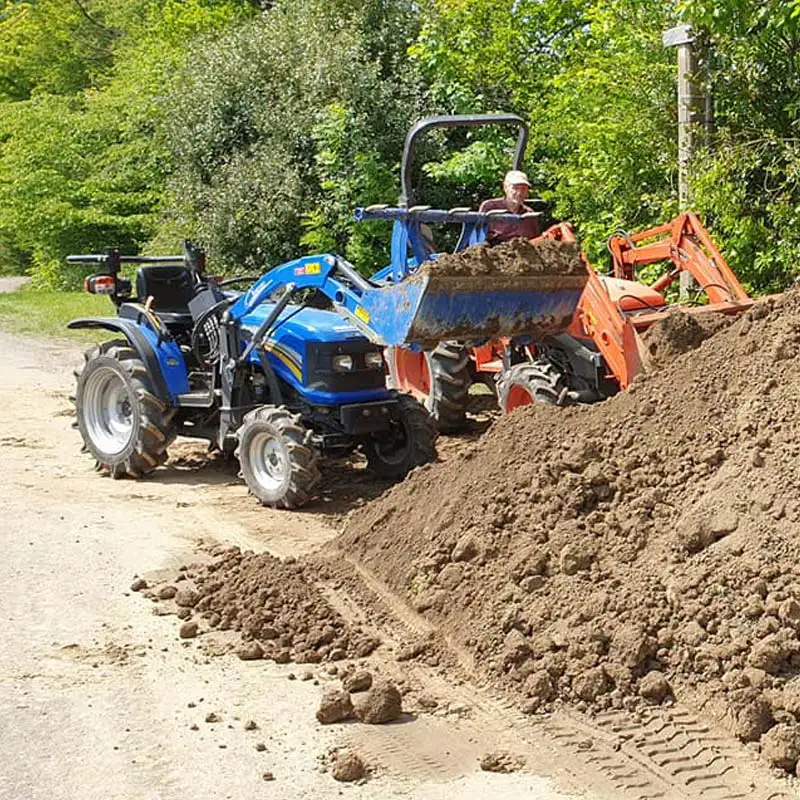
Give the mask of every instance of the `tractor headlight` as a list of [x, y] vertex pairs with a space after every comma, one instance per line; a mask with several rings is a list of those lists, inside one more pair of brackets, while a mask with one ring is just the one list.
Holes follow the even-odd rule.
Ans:
[[365, 364], [368, 369], [382, 370], [384, 366], [383, 356], [381, 351], [366, 352], [364, 358]]
[[352, 355], [338, 355], [333, 357], [333, 369], [338, 372], [349, 372], [353, 370], [354, 366], [354, 361]]

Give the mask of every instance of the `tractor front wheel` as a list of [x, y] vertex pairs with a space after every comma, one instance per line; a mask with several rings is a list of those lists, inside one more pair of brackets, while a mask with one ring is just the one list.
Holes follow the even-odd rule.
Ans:
[[98, 470], [107, 471], [114, 479], [128, 476], [139, 478], [152, 471], [166, 460], [168, 447], [175, 437], [176, 431], [172, 421], [175, 411], [159, 399], [155, 394], [145, 365], [127, 341], [113, 341], [93, 348], [85, 353], [85, 362], [81, 370], [76, 370], [77, 384], [75, 398], [77, 422], [86, 449], [94, 456]]
[[364, 443], [364, 448], [369, 468], [381, 477], [396, 479], [403, 477], [413, 468], [432, 461], [436, 459], [436, 427], [431, 417], [420, 403], [409, 395], [399, 394], [397, 398], [399, 405], [399, 416], [391, 422], [389, 431], [376, 434]]
[[507, 414], [519, 407], [536, 403], [546, 403], [554, 405], [562, 405], [566, 401], [568, 388], [562, 375], [548, 361], [538, 361], [514, 365], [500, 376], [497, 387], [500, 408]]
[[309, 433], [303, 426], [298, 415], [291, 414], [285, 407], [263, 406], [248, 413], [237, 433], [239, 442], [236, 454], [239, 459], [243, 477], [251, 493], [264, 505], [289, 509], [299, 507], [307, 502], [320, 478], [316, 452], [309, 444]]

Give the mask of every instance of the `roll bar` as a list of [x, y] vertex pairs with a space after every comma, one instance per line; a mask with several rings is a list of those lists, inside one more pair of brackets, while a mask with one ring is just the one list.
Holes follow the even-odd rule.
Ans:
[[411, 173], [415, 144], [420, 135], [431, 129], [438, 128], [471, 127], [479, 127], [497, 125], [512, 125], [518, 128], [519, 132], [513, 160], [513, 169], [521, 169], [529, 134], [528, 124], [520, 117], [513, 114], [482, 114], [480, 115], [447, 115], [427, 117], [419, 121], [409, 132], [406, 138], [402, 160], [401, 173], [402, 194], [400, 200], [400, 205], [407, 207], [413, 203], [414, 199], [411, 187]]

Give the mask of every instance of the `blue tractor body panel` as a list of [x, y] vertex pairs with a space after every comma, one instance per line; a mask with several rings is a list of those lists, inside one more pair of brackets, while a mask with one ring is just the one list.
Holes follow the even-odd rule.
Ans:
[[81, 318], [71, 321], [67, 327], [71, 329], [99, 328], [123, 334], [134, 348], [146, 366], [154, 382], [154, 388], [159, 398], [170, 405], [176, 404], [178, 396], [189, 391], [188, 371], [180, 347], [174, 340], [161, 338], [151, 327], [126, 318], [114, 317], [112, 318]]
[[[342, 353], [348, 353], [347, 345], [352, 343], [365, 344], [369, 341], [359, 330], [340, 315], [334, 312], [293, 305], [288, 305], [274, 323], [266, 339], [265, 348], [269, 362], [276, 374], [302, 396], [310, 405], [338, 405], [388, 400], [392, 395], [386, 388], [351, 391], [326, 392], [311, 387], [307, 367], [307, 348], [319, 344], [331, 345], [342, 344]], [[276, 304], [263, 303], [241, 318], [240, 324], [251, 336], [272, 312]], [[259, 356], [256, 349], [249, 354], [248, 360], [255, 365], [259, 365]]]
[[140, 333], [149, 341], [152, 346], [173, 403], [177, 400], [178, 395], [189, 392], [188, 372], [183, 355], [179, 346], [174, 340], [159, 340], [158, 335], [150, 328], [144, 325], [139, 325]]

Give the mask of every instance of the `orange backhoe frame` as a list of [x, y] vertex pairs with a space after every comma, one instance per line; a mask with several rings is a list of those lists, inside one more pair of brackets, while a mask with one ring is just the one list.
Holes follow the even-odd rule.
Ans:
[[[623, 390], [647, 364], [648, 353], [639, 334], [677, 308], [692, 314], [718, 313], [737, 314], [751, 307], [753, 302], [694, 213], [682, 213], [668, 223], [631, 235], [617, 232], [609, 240], [614, 278], [636, 283], [615, 285], [613, 280], [599, 274], [583, 256], [590, 277], [568, 333], [578, 339], [590, 339], [602, 354], [609, 369], [608, 379], [615, 380]], [[708, 302], [703, 305], [686, 303], [667, 304], [661, 293], [687, 272], [696, 282], [698, 291], [706, 295]], [[649, 286], [637, 281], [636, 267], [664, 261], [672, 267]], [[576, 241], [570, 224], [562, 223], [549, 229], [542, 236], [565, 241]]]
[[[631, 235], [619, 231], [612, 235], [608, 243], [612, 261], [612, 276], [601, 275], [581, 252], [589, 279], [571, 324], [565, 332], [578, 340], [592, 342], [602, 355], [608, 371], [604, 377], [625, 389], [648, 364], [649, 354], [640, 334], [677, 308], [692, 314], [718, 313], [737, 314], [751, 307], [753, 302], [694, 213], [682, 213], [668, 223]], [[476, 373], [494, 375], [503, 371], [510, 339], [496, 339], [470, 349]], [[401, 389], [425, 394], [430, 390], [430, 378], [422, 356], [415, 360], [410, 353], [402, 362]], [[709, 302], [702, 304], [684, 302], [668, 304], [662, 293], [677, 280], [683, 272], [692, 275], [699, 293], [704, 293]], [[667, 261], [669, 269], [649, 286], [637, 279], [637, 267]], [[572, 225], [563, 222], [550, 227], [540, 237], [576, 243]]]
[[[597, 272], [581, 253], [590, 278], [567, 333], [579, 340], [591, 340], [602, 354], [609, 369], [608, 378], [617, 382], [623, 390], [647, 364], [647, 352], [639, 334], [677, 308], [692, 314], [710, 313], [737, 314], [751, 307], [753, 302], [694, 213], [682, 213], [668, 223], [631, 235], [619, 231], [610, 237], [608, 244], [612, 259], [612, 273], [614, 278], [637, 283], [618, 286]], [[667, 304], [662, 293], [683, 274], [690, 273], [700, 292], [706, 293], [708, 304]], [[503, 352], [508, 340], [494, 340], [473, 349], [472, 355], [477, 372], [499, 373], [503, 368]], [[659, 262], [670, 262], [671, 268], [648, 287], [637, 280], [636, 267]], [[572, 225], [562, 222], [546, 230], [541, 237], [576, 243]]]

